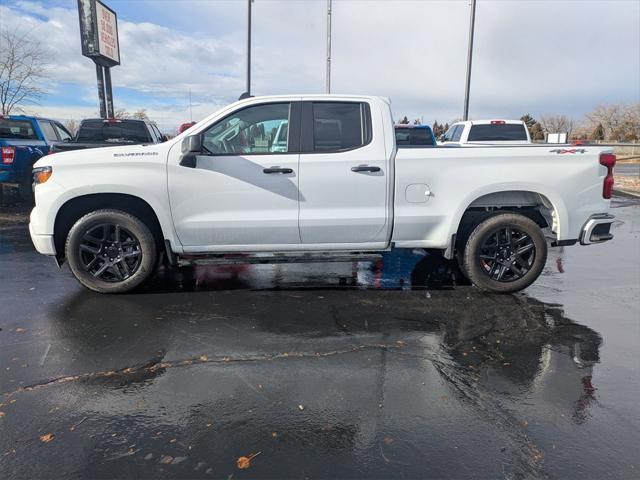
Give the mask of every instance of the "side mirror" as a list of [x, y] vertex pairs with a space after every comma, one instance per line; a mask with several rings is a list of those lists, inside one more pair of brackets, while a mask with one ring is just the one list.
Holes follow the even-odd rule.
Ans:
[[168, 136], [164, 134], [163, 133], [160, 137], [161, 142], [166, 142], [168, 140]]
[[181, 155], [180, 165], [185, 167], [192, 168], [196, 168], [197, 160], [196, 155], [202, 152], [202, 139], [201, 135], [197, 134], [198, 135], [191, 135], [187, 137], [182, 141], [181, 147], [182, 157]]
[[439, 141], [444, 142], [445, 140], [445, 136], [443, 133], [438, 139]]

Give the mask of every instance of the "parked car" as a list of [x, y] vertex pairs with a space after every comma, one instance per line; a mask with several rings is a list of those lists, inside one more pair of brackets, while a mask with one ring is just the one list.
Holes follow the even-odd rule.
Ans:
[[48, 153], [52, 143], [66, 141], [71, 139], [71, 134], [63, 125], [54, 120], [29, 116], [13, 115], [9, 116], [0, 116], [0, 183], [18, 186], [20, 197], [28, 202], [32, 197], [32, 190], [31, 185], [33, 164], [40, 158]]
[[464, 145], [472, 143], [477, 144], [523, 145], [532, 144], [528, 129], [525, 123], [519, 120], [474, 120], [472, 121], [463, 121], [452, 124], [448, 130], [441, 137], [439, 143], [443, 145], [454, 144]]
[[[97, 150], [90, 155], [77, 151], [43, 157], [34, 168], [36, 204], [29, 225], [32, 241], [40, 253], [54, 256], [59, 264], [65, 261], [82, 285], [99, 292], [123, 292], [133, 289], [151, 276], [160, 257], [172, 264], [214, 262], [227, 253], [244, 253], [241, 263], [278, 261], [305, 262], [379, 253], [394, 248], [421, 248], [459, 261], [466, 276], [481, 289], [508, 293], [526, 288], [540, 275], [547, 259], [547, 237], [554, 247], [610, 241], [613, 216], [609, 214], [615, 158], [610, 147], [559, 148], [547, 145], [540, 146], [397, 149], [390, 103], [383, 98], [366, 96], [301, 95], [247, 98], [225, 107], [173, 139], [158, 145], [129, 145]], [[270, 152], [270, 132], [288, 120], [287, 150]]]
[[186, 130], [190, 128], [197, 123], [192, 121], [190, 122], [183, 123], [179, 126], [178, 130], [178, 134], [180, 134], [184, 132]]
[[432, 147], [436, 146], [436, 139], [430, 126], [426, 125], [411, 125], [399, 124], [394, 126], [396, 143], [398, 148], [419, 148]]
[[164, 142], [166, 138], [154, 123], [146, 120], [128, 119], [112, 119], [85, 119], [80, 124], [75, 138], [67, 140], [63, 143], [57, 143], [52, 146], [51, 153], [55, 153], [92, 148], [119, 145], [152, 144]]

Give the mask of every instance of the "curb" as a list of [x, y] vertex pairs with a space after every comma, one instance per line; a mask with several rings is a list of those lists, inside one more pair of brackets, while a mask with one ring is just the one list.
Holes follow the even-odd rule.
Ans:
[[631, 192], [631, 191], [614, 188], [613, 193], [620, 196], [628, 198], [636, 198], [636, 199], [640, 198], [640, 192]]

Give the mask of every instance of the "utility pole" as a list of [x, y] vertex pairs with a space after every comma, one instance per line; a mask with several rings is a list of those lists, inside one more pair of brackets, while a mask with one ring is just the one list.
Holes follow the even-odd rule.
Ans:
[[470, 85], [471, 80], [472, 58], [473, 49], [474, 31], [475, 22], [476, 0], [471, 0], [470, 26], [469, 31], [468, 52], [467, 61], [466, 84], [465, 90], [464, 111], [463, 120], [468, 120], [469, 112], [469, 107]]
[[326, 87], [325, 89], [327, 94], [331, 93], [331, 37], [332, 15], [332, 0], [327, 0], [327, 39], [326, 62]]
[[251, 94], [251, 28], [252, 6], [252, 0], [247, 0], [247, 58], [246, 84], [246, 93], [249, 97]]

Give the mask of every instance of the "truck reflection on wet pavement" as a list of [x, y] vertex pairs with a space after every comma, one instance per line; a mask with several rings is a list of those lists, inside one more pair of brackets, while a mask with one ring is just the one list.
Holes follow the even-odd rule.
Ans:
[[453, 263], [419, 252], [392, 252], [373, 262], [317, 264], [203, 266], [162, 270], [153, 281], [132, 295], [98, 295], [79, 287], [67, 271], [61, 272], [32, 250], [25, 227], [0, 227], [0, 270], [2, 278], [0, 437], [0, 474], [1, 478], [78, 477], [213, 478], [388, 477], [419, 478], [637, 477], [638, 417], [638, 303], [640, 299], [638, 202], [619, 200], [613, 213], [619, 218], [613, 243], [552, 252], [544, 276], [522, 295], [487, 295], [470, 286]]

